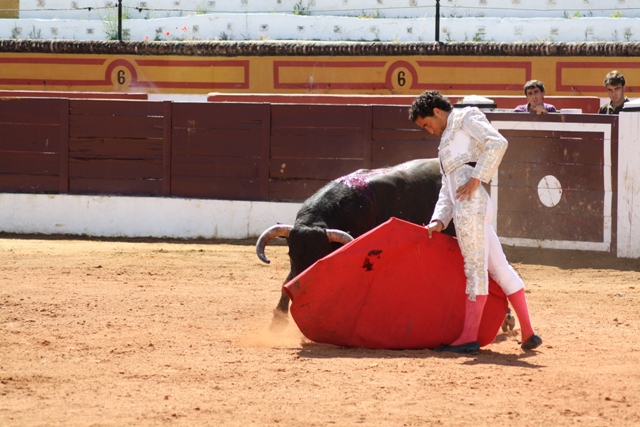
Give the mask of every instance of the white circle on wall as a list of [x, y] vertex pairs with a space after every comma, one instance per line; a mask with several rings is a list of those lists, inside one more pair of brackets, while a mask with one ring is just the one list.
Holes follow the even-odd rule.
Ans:
[[545, 206], [550, 207], [554, 207], [560, 202], [562, 194], [562, 188], [560, 183], [558, 179], [552, 175], [548, 175], [543, 177], [538, 184], [538, 195], [540, 200]]

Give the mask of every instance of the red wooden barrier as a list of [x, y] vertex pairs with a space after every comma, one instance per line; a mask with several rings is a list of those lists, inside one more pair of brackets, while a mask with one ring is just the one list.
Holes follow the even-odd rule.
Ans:
[[[227, 103], [184, 103], [118, 100], [0, 98], [0, 191], [33, 193], [114, 194], [244, 200], [302, 201], [331, 180], [360, 168], [379, 168], [417, 158], [437, 157], [438, 139], [410, 123], [406, 105], [358, 105]], [[557, 175], [587, 171], [598, 180], [602, 180], [602, 155], [603, 137], [586, 132], [547, 132], [534, 129], [525, 132], [505, 131], [511, 147], [503, 165], [505, 171], [533, 170], [543, 163], [556, 167], [567, 149], [572, 155]], [[490, 120], [504, 116], [507, 121], [548, 121], [586, 123], [610, 123], [614, 140], [616, 117], [598, 115], [538, 115], [507, 113], [486, 113]], [[511, 155], [521, 161], [535, 159], [533, 166], [509, 165]], [[603, 215], [599, 205], [588, 204], [596, 216]], [[616, 159], [617, 152], [612, 150], [610, 158]], [[599, 204], [601, 188], [595, 198]]]
[[373, 169], [401, 163], [405, 161], [420, 158], [436, 158], [438, 153], [439, 138], [421, 129], [409, 120], [407, 106], [397, 106], [373, 105], [372, 110], [372, 138], [371, 155]]
[[[363, 105], [232, 103], [181, 103], [131, 100], [0, 98], [0, 192], [183, 197], [210, 199], [301, 202], [331, 180], [361, 168], [379, 168], [418, 158], [437, 157], [438, 139], [409, 121], [407, 105]], [[546, 241], [563, 245], [569, 242], [577, 247], [616, 248], [617, 212], [617, 116], [573, 114], [534, 114], [487, 112], [487, 116], [510, 142], [493, 187], [498, 205], [496, 221], [499, 235], [517, 245]]]
[[85, 99], [117, 99], [140, 100], [147, 100], [149, 96], [145, 93], [136, 93], [90, 92], [68, 91], [22, 91], [0, 90], [0, 98], [70, 98], [74, 99], [78, 98]]
[[269, 195], [271, 199], [286, 200], [303, 200], [331, 180], [361, 168], [371, 168], [371, 106], [357, 105], [271, 105], [270, 174]]
[[226, 105], [199, 103], [174, 103], [172, 112], [171, 189], [171, 196], [203, 198], [214, 198], [238, 200], [265, 200], [269, 197], [268, 188], [270, 107], [266, 105]]
[[163, 183], [164, 108], [162, 102], [106, 100], [79, 100], [69, 100], [69, 193], [74, 194], [111, 194], [157, 196], [162, 195]]
[[[410, 105], [417, 95], [339, 95], [317, 94], [262, 94], [210, 93], [207, 97], [208, 102], [241, 102], [283, 104], [346, 104], [369, 105]], [[548, 96], [544, 99], [558, 109], [581, 109], [583, 114], [597, 114], [600, 106], [600, 98], [583, 96]], [[527, 103], [525, 96], [482, 95], [494, 101], [499, 109], [512, 109], [519, 105]], [[452, 104], [461, 101], [465, 96], [448, 96]]]
[[11, 98], [0, 101], [0, 191], [34, 193], [64, 193], [68, 189], [66, 179], [68, 167], [68, 99], [45, 99], [36, 101], [28, 99]]
[[[604, 244], [616, 248], [618, 145], [617, 117], [608, 115], [524, 115], [528, 120], [518, 120], [519, 114], [487, 113], [488, 118], [495, 123], [516, 122], [515, 129], [503, 128], [499, 131], [509, 140], [509, 147], [500, 165], [497, 183], [498, 204], [497, 229], [501, 237], [515, 240], [526, 239], [535, 241], [580, 242], [575, 244]], [[555, 193], [558, 198], [550, 204], [555, 185], [547, 186], [551, 181], [560, 185], [560, 191]]]

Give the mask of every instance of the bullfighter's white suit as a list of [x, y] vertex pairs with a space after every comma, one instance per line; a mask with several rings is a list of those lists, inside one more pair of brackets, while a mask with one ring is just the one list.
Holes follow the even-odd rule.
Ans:
[[493, 205], [488, 194], [481, 184], [477, 189], [470, 200], [456, 200], [455, 195], [457, 189], [472, 177], [488, 184], [495, 172], [496, 172], [509, 143], [498, 131], [494, 129], [480, 110], [474, 107], [460, 109], [453, 108], [450, 114], [439, 146], [439, 157], [443, 178], [439, 198], [431, 221], [440, 220], [446, 227], [453, 218], [458, 240], [464, 260], [465, 273], [467, 278], [466, 291], [471, 301], [476, 301], [476, 295], [488, 295], [488, 273], [499, 284], [507, 296], [511, 295], [524, 287], [523, 282], [508, 263], [498, 238], [491, 224], [493, 215]]

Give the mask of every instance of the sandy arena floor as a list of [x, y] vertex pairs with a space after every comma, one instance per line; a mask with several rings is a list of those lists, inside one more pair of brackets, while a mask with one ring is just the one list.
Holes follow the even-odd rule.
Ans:
[[199, 425], [224, 426], [625, 426], [640, 425], [640, 260], [621, 260], [605, 254], [506, 248], [508, 257], [525, 279], [533, 322], [545, 342], [539, 351], [526, 354], [518, 347], [519, 329], [499, 335], [479, 356], [465, 357], [429, 351], [380, 351], [340, 348], [312, 343], [303, 338], [292, 321], [282, 334], [270, 333], [268, 327], [288, 266], [285, 245], [268, 246], [267, 253], [273, 264], [263, 265], [256, 257], [253, 242], [102, 241], [20, 238], [5, 236], [0, 239], [0, 426], [192, 426]]

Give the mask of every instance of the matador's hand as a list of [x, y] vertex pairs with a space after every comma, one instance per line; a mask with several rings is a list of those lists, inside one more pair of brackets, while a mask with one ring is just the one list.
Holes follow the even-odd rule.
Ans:
[[441, 232], [444, 228], [444, 224], [439, 220], [435, 220], [431, 222], [424, 228], [426, 228], [428, 232], [429, 238], [432, 238], [432, 234], [434, 231], [437, 232]]
[[461, 201], [468, 200], [470, 201], [474, 193], [480, 184], [480, 180], [472, 177], [468, 182], [458, 188], [456, 192], [456, 199]]

